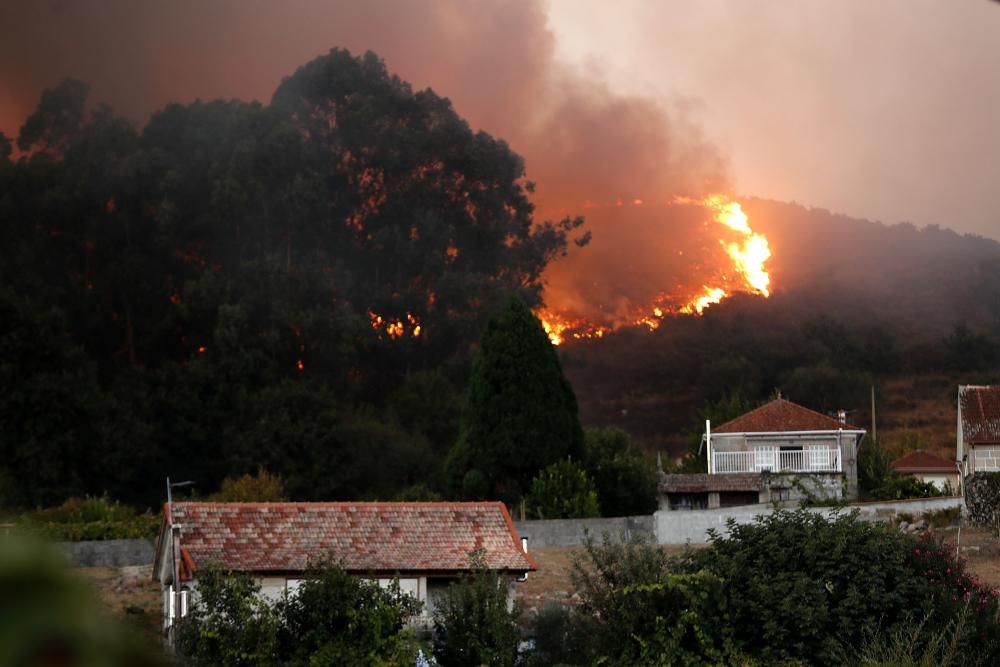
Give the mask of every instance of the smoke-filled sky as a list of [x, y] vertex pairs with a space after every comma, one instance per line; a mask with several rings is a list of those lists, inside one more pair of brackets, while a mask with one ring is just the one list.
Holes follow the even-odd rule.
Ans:
[[[334, 46], [377, 52], [404, 79], [448, 97], [472, 125], [504, 138], [525, 158], [541, 215], [586, 214], [595, 242], [550, 275], [550, 295], [560, 291], [563, 304], [585, 290], [610, 311], [674, 288], [673, 277], [689, 272], [701, 242], [689, 232], [703, 222], [663, 206], [675, 195], [700, 196], [718, 190], [788, 200], [888, 222], [935, 223], [1000, 239], [1000, 122], [1000, 4], [979, 0], [922, 0], [755, 2], [736, 0], [580, 1], [343, 0], [279, 2], [275, 0], [9, 0], [0, 6], [0, 130], [12, 137], [43, 91], [69, 74], [92, 84], [92, 96], [140, 123], [168, 101], [234, 97], [267, 102], [283, 76]], [[632, 272], [606, 280], [607, 267], [627, 261]]]

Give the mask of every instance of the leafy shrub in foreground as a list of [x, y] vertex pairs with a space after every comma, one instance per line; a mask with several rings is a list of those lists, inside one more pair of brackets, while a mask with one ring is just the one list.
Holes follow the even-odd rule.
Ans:
[[735, 658], [730, 630], [725, 622], [726, 613], [722, 579], [708, 571], [674, 572], [670, 570], [671, 561], [661, 548], [640, 540], [617, 545], [606, 536], [599, 546], [590, 541], [586, 546], [586, 558], [575, 560], [572, 578], [582, 597], [577, 634], [589, 637], [589, 657], [577, 664], [598, 664], [629, 666], [722, 664]]
[[378, 583], [352, 576], [331, 563], [323, 563], [307, 575], [296, 593], [275, 602], [262, 598], [260, 587], [250, 576], [207, 568], [198, 573], [198, 597], [189, 615], [178, 625], [178, 648], [186, 664], [225, 667], [231, 666], [258, 667], [333, 665], [348, 667], [408, 667], [414, 663], [418, 649], [412, 640], [412, 631], [405, 627], [406, 619], [419, 611], [419, 604], [401, 592], [396, 584], [384, 590]]
[[481, 551], [472, 555], [473, 573], [450, 585], [435, 611], [434, 625], [435, 629], [434, 656], [440, 664], [447, 667], [514, 667], [518, 662], [518, 647], [520, 640], [518, 620], [520, 614], [517, 604], [508, 606], [508, 579], [486, 570]]
[[804, 510], [760, 516], [751, 524], [739, 525], [730, 520], [726, 534], [711, 533], [711, 548], [693, 552], [680, 565], [688, 572], [707, 571], [724, 580], [726, 621], [739, 648], [764, 660], [804, 660], [812, 664], [839, 665], [846, 660], [845, 647], [862, 645], [864, 628], [877, 625], [891, 633], [921, 618], [930, 636], [951, 624], [967, 600], [974, 604], [968, 624], [968, 635], [977, 639], [976, 653], [995, 656], [997, 650], [996, 595], [965, 574], [963, 565], [952, 558], [950, 550], [925, 535], [919, 541], [883, 525], [863, 522], [856, 513], [825, 516]]

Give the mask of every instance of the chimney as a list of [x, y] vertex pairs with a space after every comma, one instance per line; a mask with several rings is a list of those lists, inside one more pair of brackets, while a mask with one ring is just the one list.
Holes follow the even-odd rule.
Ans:
[[846, 424], [846, 411], [841, 409], [837, 411], [837, 417], [838, 421], [842, 424]]

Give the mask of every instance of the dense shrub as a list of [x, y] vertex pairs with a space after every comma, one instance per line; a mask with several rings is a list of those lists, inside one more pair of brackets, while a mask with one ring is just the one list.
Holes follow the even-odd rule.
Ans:
[[512, 667], [518, 663], [518, 647], [520, 639], [518, 620], [520, 613], [517, 605], [508, 605], [508, 579], [486, 570], [481, 552], [472, 555], [473, 572], [450, 586], [435, 610], [434, 623], [435, 630], [434, 655], [439, 664], [449, 667]]
[[880, 486], [870, 491], [868, 497], [875, 500], [893, 500], [938, 497], [945, 494], [937, 486], [930, 482], [924, 482], [914, 476], [894, 474]]
[[945, 495], [932, 483], [922, 481], [911, 475], [905, 475], [895, 472], [891, 466], [891, 457], [876, 439], [862, 443], [858, 455], [858, 482], [864, 497], [873, 500], [894, 500], [912, 498], [925, 498]]
[[247, 575], [204, 569], [198, 575], [198, 597], [189, 615], [178, 625], [177, 643], [186, 664], [224, 667], [237, 665], [254, 667], [324, 665], [399, 667], [414, 665], [418, 649], [404, 621], [419, 610], [419, 604], [401, 592], [396, 584], [384, 589], [375, 582], [351, 576], [335, 565], [324, 563], [307, 575], [296, 593], [273, 602], [262, 597], [259, 585]]
[[880, 624], [888, 633], [925, 618], [928, 633], [936, 633], [953, 621], [966, 602], [973, 607], [968, 632], [978, 638], [977, 651], [985, 655], [996, 656], [996, 595], [965, 573], [964, 566], [953, 558], [952, 552], [926, 535], [917, 541], [886, 526], [862, 522], [856, 514], [832, 514], [829, 518], [804, 510], [759, 516], [753, 524], [739, 525], [730, 520], [726, 534], [711, 533], [711, 548], [690, 554], [680, 565], [687, 572], [707, 571], [723, 579], [727, 621], [737, 643], [746, 652], [766, 660], [800, 659], [815, 664], [843, 664], [846, 646], [860, 646], [864, 628]]
[[154, 539], [159, 531], [161, 516], [150, 513], [138, 514], [135, 509], [104, 496], [92, 497], [70, 498], [57, 507], [38, 510], [20, 516], [17, 520], [18, 528], [23, 531], [53, 541], [78, 541], [124, 539]]
[[671, 572], [669, 557], [657, 546], [638, 540], [622, 544], [612, 543], [606, 535], [601, 545], [590, 542], [586, 545], [586, 556], [575, 561], [572, 577], [582, 599], [576, 632], [566, 634], [589, 637], [580, 647], [590, 654], [576, 664], [599, 664], [629, 666], [672, 664], [683, 665], [718, 664], [733, 657], [731, 632], [726, 623], [725, 597], [722, 592], [723, 580], [709, 571]]
[[611, 517], [650, 514], [657, 509], [656, 473], [653, 464], [640, 452], [633, 448], [628, 433], [616, 428], [591, 429], [586, 432], [583, 463], [586, 471], [593, 481], [596, 488], [599, 506], [603, 515]]
[[549, 667], [553, 665], [579, 665], [590, 664], [592, 655], [596, 655], [596, 648], [594, 644], [596, 621], [592, 616], [582, 613], [578, 609], [557, 602], [549, 601], [540, 609], [530, 625], [530, 634], [533, 641], [533, 648], [526, 661], [528, 667]]
[[597, 493], [592, 480], [585, 470], [568, 458], [544, 468], [532, 481], [526, 500], [529, 516], [540, 519], [585, 518], [596, 517], [600, 515]]

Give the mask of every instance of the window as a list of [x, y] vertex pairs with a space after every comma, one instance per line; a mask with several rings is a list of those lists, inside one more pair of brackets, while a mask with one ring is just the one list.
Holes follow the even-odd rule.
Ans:
[[754, 471], [759, 472], [766, 470], [775, 470], [778, 447], [771, 445], [759, 445], [754, 447], [753, 451], [754, 455]]
[[995, 472], [1000, 471], [1000, 446], [984, 446], [981, 445], [973, 447], [974, 459], [974, 471], [979, 472]]
[[[401, 578], [398, 580], [401, 593], [411, 596], [415, 599], [420, 600], [419, 591], [419, 578]], [[378, 578], [377, 583], [383, 588], [388, 588], [394, 580], [391, 578]]]

